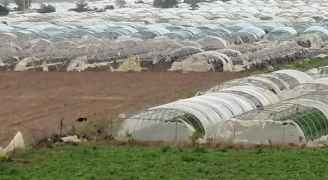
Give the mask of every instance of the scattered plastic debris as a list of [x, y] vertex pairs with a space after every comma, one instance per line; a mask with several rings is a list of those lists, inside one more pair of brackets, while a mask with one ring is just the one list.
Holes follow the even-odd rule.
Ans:
[[62, 137], [61, 140], [65, 143], [79, 143], [82, 141], [77, 137], [79, 136], [73, 135], [75, 136], [70, 136]]

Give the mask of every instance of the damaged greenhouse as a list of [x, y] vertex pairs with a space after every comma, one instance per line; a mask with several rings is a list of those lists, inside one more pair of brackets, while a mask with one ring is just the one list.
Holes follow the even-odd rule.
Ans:
[[[120, 4], [113, 5], [111, 1], [100, 1], [86, 3], [81, 12], [74, 12], [76, 4], [69, 2], [61, 2], [56, 4], [56, 12], [42, 14], [33, 11], [13, 12], [3, 18], [3, 23], [0, 23], [0, 71], [106, 71], [115, 72], [124, 69], [128, 71], [172, 71], [195, 72], [215, 72], [240, 71], [262, 67], [269, 67], [279, 64], [286, 64], [293, 61], [301, 61], [305, 59], [328, 53], [327, 43], [328, 37], [326, 10], [328, 6], [327, 2], [314, 3], [310, 7], [307, 1], [299, 0], [292, 4], [283, 0], [264, 1], [260, 0], [252, 1], [245, 0], [241, 1], [225, 1], [197, 2], [200, 8], [195, 11], [190, 11], [190, 5], [181, 2], [178, 9], [159, 9], [151, 6], [152, 2], [137, 3], [130, 1]], [[136, 59], [135, 66], [128, 68], [123, 68], [130, 59]], [[36, 9], [37, 3], [31, 2], [31, 8]], [[317, 12], [321, 16], [314, 16]], [[10, 8], [14, 4], [8, 4]]]

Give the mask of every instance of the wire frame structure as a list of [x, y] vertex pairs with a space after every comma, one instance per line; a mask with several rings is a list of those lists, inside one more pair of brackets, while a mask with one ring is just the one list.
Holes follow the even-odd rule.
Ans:
[[184, 141], [188, 141], [195, 132], [200, 136], [204, 136], [205, 130], [199, 119], [192, 114], [180, 110], [165, 108], [158, 108], [156, 109], [150, 109], [137, 114], [133, 115], [125, 120], [123, 124], [121, 129], [118, 134], [118, 138], [135, 138], [139, 140], [150, 141], [148, 140], [157, 141], [163, 141], [163, 140], [175, 142]]
[[286, 118], [293, 121], [298, 124], [303, 131], [304, 134], [306, 139], [310, 139], [313, 140], [321, 137], [328, 134], [327, 129], [328, 131], [328, 121], [326, 116], [319, 110], [315, 108], [310, 108], [308, 109], [300, 112], [296, 112], [296, 113], [289, 116]]
[[328, 114], [327, 110], [328, 105], [327, 92], [313, 92], [309, 94], [301, 96], [301, 97], [266, 107], [262, 110], [254, 110], [241, 115], [234, 118], [235, 119], [245, 121], [270, 121], [277, 122], [283, 126], [285, 122], [286, 124], [291, 122], [298, 126], [306, 141], [312, 141], [321, 137], [328, 135]]

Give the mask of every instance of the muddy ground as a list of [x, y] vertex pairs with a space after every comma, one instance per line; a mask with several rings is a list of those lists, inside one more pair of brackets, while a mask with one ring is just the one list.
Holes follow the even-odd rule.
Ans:
[[23, 132], [23, 135], [30, 137], [34, 142], [44, 137], [54, 133], [58, 133], [60, 121], [64, 121], [64, 126], [68, 126], [72, 122], [81, 117], [96, 119], [116, 119], [120, 113], [131, 113], [136, 112], [148, 107], [165, 103], [181, 98], [189, 97], [199, 90], [204, 90], [221, 82], [242, 76], [241, 74], [235, 73], [189, 73], [185, 74], [179, 73], [120, 73], [98, 72], [67, 73], [59, 72], [43, 73], [41, 72], [0, 72], [0, 145], [4, 145], [19, 130]]

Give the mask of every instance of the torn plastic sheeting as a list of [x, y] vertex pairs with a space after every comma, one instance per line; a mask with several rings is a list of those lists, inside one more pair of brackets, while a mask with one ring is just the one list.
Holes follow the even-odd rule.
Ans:
[[269, 120], [241, 120], [233, 119], [228, 121], [227, 121], [217, 129], [217, 134], [212, 138], [219, 139], [225, 141], [229, 141], [235, 143], [260, 144], [287, 144], [289, 143], [300, 144], [304, 143], [305, 137], [303, 132], [299, 126], [295, 123], [291, 121], [282, 121], [284, 122]]
[[287, 70], [281, 70], [273, 72], [273, 74], [279, 73], [281, 74], [285, 74], [296, 79], [298, 82], [302, 84], [303, 83], [307, 83], [313, 81], [313, 78], [309, 75], [304, 72], [299, 71], [290, 69], [285, 69]]
[[175, 49], [170, 52], [169, 53], [169, 54], [166, 61], [171, 62], [177, 61], [178, 60], [182, 60], [180, 59], [185, 58], [191, 55], [202, 52], [203, 51], [199, 48], [192, 47], [188, 46], [184, 47], [183, 47]]
[[[200, 69], [201, 69], [200, 66], [197, 70], [197, 68], [193, 66], [197, 64], [197, 63], [201, 63], [206, 64], [206, 66], [207, 70], [204, 71], [211, 71], [209, 70], [218, 71], [232, 71], [232, 63], [230, 58], [224, 54], [214, 51], [204, 51], [206, 52], [202, 52], [195, 54], [194, 54], [186, 58], [182, 61], [183, 65], [183, 69], [181, 70], [187, 71], [191, 71], [189, 70], [196, 71]], [[210, 64], [222, 64], [222, 67], [213, 67], [213, 69], [212, 70]]]

